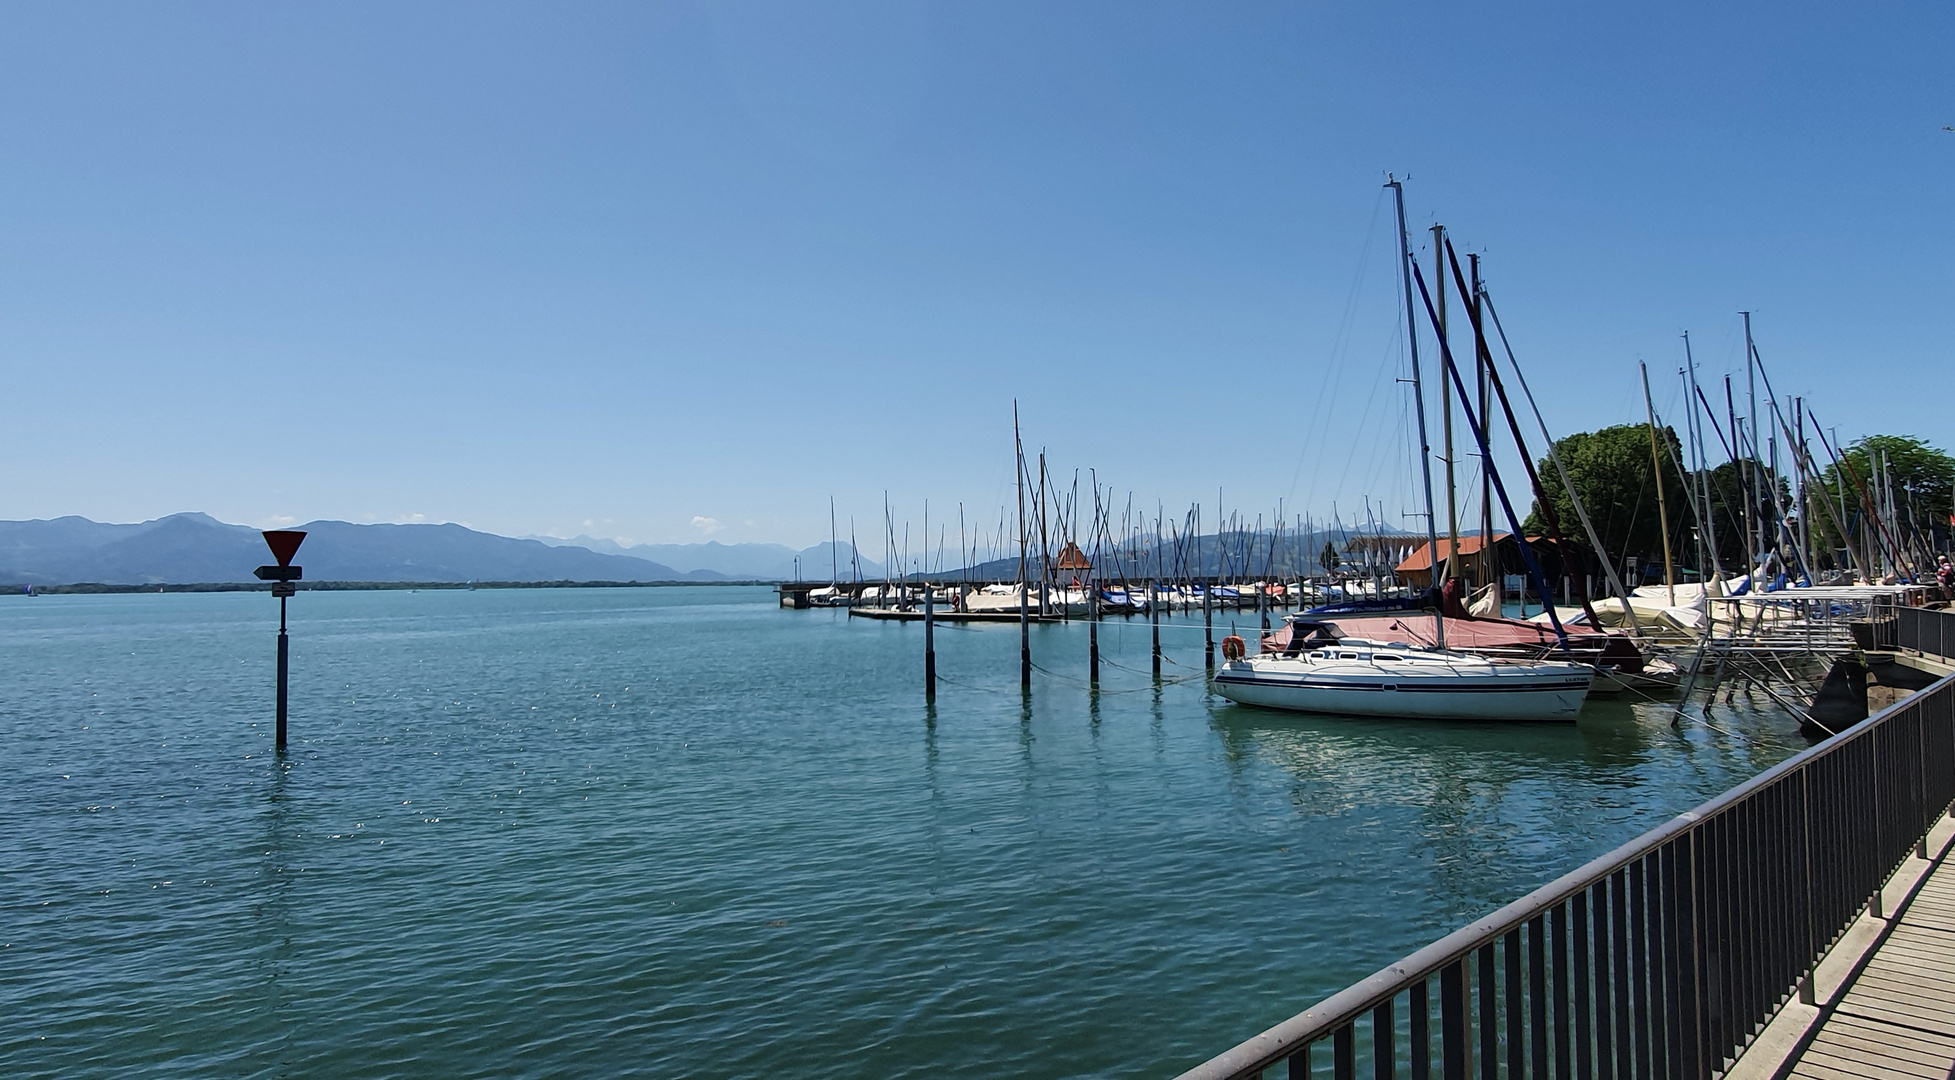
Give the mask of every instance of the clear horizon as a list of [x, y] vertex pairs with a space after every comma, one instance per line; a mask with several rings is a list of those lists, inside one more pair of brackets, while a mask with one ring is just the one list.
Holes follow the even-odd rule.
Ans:
[[828, 540], [831, 495], [842, 533], [880, 529], [885, 491], [900, 525], [988, 528], [1014, 499], [1010, 419], [1016, 399], [1029, 454], [1046, 448], [1058, 488], [1099, 481], [1174, 519], [1188, 506], [1408, 523], [1413, 474], [1386, 170], [1405, 176], [1412, 230], [1443, 220], [1462, 251], [1481, 252], [1499, 313], [1557, 435], [1643, 419], [1638, 360], [1649, 362], [1657, 409], [1675, 417], [1684, 329], [1709, 388], [1729, 372], [1743, 412], [1742, 308], [1780, 396], [1804, 395], [1840, 435], [1909, 434], [1955, 449], [1939, 375], [1947, 371], [1955, 104], [1944, 83], [1955, 12], [1919, 2], [1869, 9], [1751, 4], [1576, 12], [1556, 7], [1306, 10], [1289, 6], [833, 4], [678, 4], [545, 7], [426, 4], [300, 9], [10, 6], [0, 84], [0, 352], [14, 405], [0, 434], [0, 517], [140, 521], [190, 509], [261, 528], [307, 520], [456, 522], [497, 534], [811, 546]]

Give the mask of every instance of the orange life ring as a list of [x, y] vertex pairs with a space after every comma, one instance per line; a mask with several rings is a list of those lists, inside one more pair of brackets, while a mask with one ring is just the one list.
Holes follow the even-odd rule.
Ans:
[[1231, 635], [1224, 638], [1222, 642], [1222, 648], [1224, 659], [1231, 662], [1243, 659], [1246, 654], [1246, 642], [1239, 636]]

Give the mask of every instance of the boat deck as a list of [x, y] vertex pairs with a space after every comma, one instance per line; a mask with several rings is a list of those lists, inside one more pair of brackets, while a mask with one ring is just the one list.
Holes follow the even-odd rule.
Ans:
[[1893, 1078], [1945, 1080], [1955, 1074], [1955, 868], [1944, 858], [1932, 870], [1827, 1015], [1786, 1076], [1803, 1080], [1883, 1080]]

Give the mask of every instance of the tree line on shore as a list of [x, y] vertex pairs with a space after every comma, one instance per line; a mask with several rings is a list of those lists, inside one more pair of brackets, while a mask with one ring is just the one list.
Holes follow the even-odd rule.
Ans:
[[[1703, 470], [1683, 468], [1687, 455], [1674, 429], [1632, 423], [1566, 436], [1537, 464], [1542, 486], [1564, 530], [1578, 530], [1580, 520], [1569, 487], [1578, 495], [1608, 558], [1623, 566], [1632, 557], [1644, 566], [1663, 566], [1665, 517], [1669, 526], [1669, 547], [1678, 566], [1700, 572], [1701, 554], [1710, 554], [1727, 574], [1752, 568], [1759, 556], [1759, 537], [1769, 550], [1780, 535], [1808, 538], [1814, 571], [1840, 570], [1869, 531], [1882, 529], [1932, 551], [1947, 551], [1955, 504], [1955, 458], [1917, 437], [1873, 434], [1851, 444], [1821, 466], [1805, 470], [1744, 455]], [[1546, 526], [1538, 498], [1523, 528], [1530, 536], [1546, 532]]]

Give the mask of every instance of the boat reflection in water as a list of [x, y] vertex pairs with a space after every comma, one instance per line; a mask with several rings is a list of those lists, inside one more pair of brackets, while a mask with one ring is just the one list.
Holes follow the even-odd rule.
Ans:
[[1555, 661], [1501, 661], [1468, 654], [1418, 648], [1405, 643], [1338, 637], [1330, 625], [1298, 623], [1290, 646], [1281, 653], [1228, 659], [1213, 678], [1216, 691], [1234, 702], [1306, 712], [1353, 716], [1451, 720], [1572, 720], [1580, 710], [1594, 678], [1594, 669], [1584, 664]]

